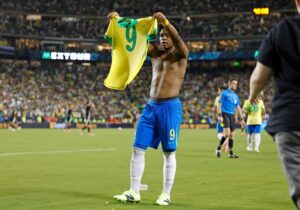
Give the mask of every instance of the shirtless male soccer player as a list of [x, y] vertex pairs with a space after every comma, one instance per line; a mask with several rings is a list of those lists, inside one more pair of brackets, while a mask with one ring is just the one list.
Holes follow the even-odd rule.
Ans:
[[[164, 159], [163, 174], [163, 187], [162, 192], [156, 201], [156, 205], [169, 205], [170, 201], [170, 193], [174, 180], [176, 169], [176, 158], [175, 156], [182, 117], [182, 107], [179, 97], [179, 91], [183, 82], [184, 76], [186, 71], [188, 55], [188, 49], [175, 28], [162, 13], [158, 12], [153, 15], [162, 27], [159, 34], [160, 45], [149, 43], [148, 54], [151, 58], [153, 70], [150, 94], [150, 98], [143, 111], [139, 119], [137, 124], [130, 167], [130, 173], [131, 181], [129, 190], [120, 195], [115, 195], [114, 199], [125, 202], [139, 202], [141, 199], [139, 189], [145, 165], [145, 152], [148, 147], [157, 149], [161, 141]], [[106, 16], [110, 19], [116, 16], [120, 16], [115, 11]]]

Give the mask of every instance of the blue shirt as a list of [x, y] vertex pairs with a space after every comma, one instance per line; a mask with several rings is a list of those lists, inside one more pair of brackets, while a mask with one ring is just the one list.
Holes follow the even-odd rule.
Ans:
[[228, 89], [224, 90], [221, 94], [220, 100], [221, 104], [221, 109], [222, 113], [233, 114], [235, 113], [235, 107], [240, 106], [240, 100], [237, 94], [233, 92], [229, 87]]

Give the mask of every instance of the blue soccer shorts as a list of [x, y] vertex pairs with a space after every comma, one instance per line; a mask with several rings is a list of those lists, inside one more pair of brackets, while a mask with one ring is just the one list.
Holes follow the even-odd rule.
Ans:
[[[223, 128], [220, 122], [217, 120], [216, 127], [217, 133], [223, 133]], [[222, 122], [222, 124], [223, 124], [223, 123]]]
[[182, 118], [182, 106], [179, 98], [175, 98], [166, 101], [160, 102], [155, 101], [157, 100], [150, 99], [144, 108], [143, 112], [139, 119], [137, 124], [134, 142], [133, 147], [145, 150], [150, 147], [157, 149], [161, 141], [163, 152], [174, 152], [177, 148], [178, 140]]
[[252, 134], [254, 133], [257, 134], [261, 133], [262, 127], [261, 125], [247, 125], [246, 127], [247, 133]]

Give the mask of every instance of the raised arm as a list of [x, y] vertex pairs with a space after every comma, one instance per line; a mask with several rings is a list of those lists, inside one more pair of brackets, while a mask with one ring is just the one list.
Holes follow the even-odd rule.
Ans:
[[153, 15], [153, 18], [156, 18], [159, 24], [161, 24], [168, 33], [175, 47], [178, 51], [182, 57], [187, 58], [188, 56], [188, 49], [183, 40], [182, 40], [174, 26], [171, 24], [165, 16], [165, 15], [160, 12], [158, 12]]

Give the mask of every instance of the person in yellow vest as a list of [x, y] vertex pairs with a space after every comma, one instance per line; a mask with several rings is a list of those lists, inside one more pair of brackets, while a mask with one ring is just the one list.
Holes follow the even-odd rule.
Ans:
[[255, 145], [255, 149], [254, 149], [256, 152], [260, 152], [259, 148], [261, 141], [261, 136], [262, 124], [263, 118], [265, 114], [265, 107], [263, 102], [261, 98], [261, 96], [259, 96], [259, 102], [256, 104], [251, 104], [250, 100], [249, 99], [244, 102], [243, 111], [246, 113], [247, 117], [246, 127], [247, 135], [247, 150], [251, 152], [252, 150], [253, 152], [253, 148], [252, 144], [254, 138]]
[[[126, 202], [138, 202], [141, 200], [140, 193], [140, 187], [145, 165], [145, 152], [148, 147], [157, 149], [160, 143], [162, 144], [163, 155], [164, 159], [163, 172], [163, 187], [162, 192], [156, 201], [157, 205], [170, 205], [170, 195], [173, 184], [176, 171], [176, 153], [180, 127], [182, 119], [182, 106], [179, 97], [179, 91], [182, 85], [187, 66], [188, 54], [188, 49], [175, 28], [162, 13], [158, 12], [152, 16], [161, 26], [159, 37], [160, 45], [149, 43], [148, 48], [148, 55], [150, 56], [152, 64], [152, 79], [150, 93], [150, 99], [144, 108], [141, 116], [140, 116], [137, 124], [130, 168], [130, 173], [131, 181], [129, 190], [120, 195], [115, 195], [114, 198], [119, 201]], [[117, 12], [108, 13], [108, 18], [111, 19], [119, 15]]]

